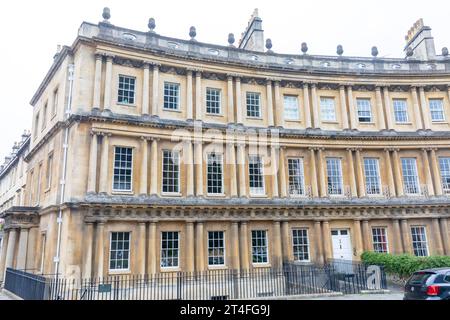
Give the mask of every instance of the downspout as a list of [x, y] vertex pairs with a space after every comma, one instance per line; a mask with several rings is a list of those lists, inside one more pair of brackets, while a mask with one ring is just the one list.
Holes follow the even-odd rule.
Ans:
[[73, 90], [74, 72], [74, 64], [69, 64], [68, 68], [68, 72], [69, 90], [67, 108], [65, 112], [65, 118], [66, 122], [65, 133], [63, 148], [63, 159], [62, 176], [60, 182], [60, 192], [59, 211], [57, 221], [58, 228], [57, 241], [56, 254], [54, 258], [55, 268], [55, 280], [57, 280], [59, 275], [59, 267], [61, 247], [61, 243], [62, 217], [62, 210], [61, 205], [64, 203], [65, 193], [67, 162], [69, 131], [69, 124], [67, 121], [71, 115], [72, 101]]

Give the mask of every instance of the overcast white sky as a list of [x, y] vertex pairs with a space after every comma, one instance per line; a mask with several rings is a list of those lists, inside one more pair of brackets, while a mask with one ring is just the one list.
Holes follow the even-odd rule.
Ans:
[[344, 45], [344, 55], [359, 56], [369, 56], [372, 45], [379, 46], [380, 56], [393, 57], [403, 57], [404, 38], [408, 30], [418, 18], [424, 18], [425, 24], [432, 27], [438, 53], [444, 45], [450, 47], [449, 16], [450, 3], [443, 0], [342, 0], [338, 1], [326, 0], [249, 0], [167, 0], [163, 1], [119, 0], [79, 0], [75, 1], [49, 0], [16, 0], [12, 1], [1, 1], [0, 10], [0, 165], [10, 152], [14, 141], [18, 141], [24, 129], [30, 129], [32, 109], [29, 102], [50, 67], [57, 44], [72, 45], [82, 21], [97, 23], [101, 20], [102, 7], [107, 6], [111, 9], [111, 23], [132, 29], [147, 31], [148, 17], [156, 18], [156, 32], [163, 35], [187, 39], [190, 25], [197, 26], [197, 41], [226, 45], [228, 33], [233, 32], [238, 41], [254, 8], [259, 8], [266, 37], [272, 39], [274, 52], [299, 54], [301, 42], [307, 42], [311, 54], [335, 55], [337, 44]]

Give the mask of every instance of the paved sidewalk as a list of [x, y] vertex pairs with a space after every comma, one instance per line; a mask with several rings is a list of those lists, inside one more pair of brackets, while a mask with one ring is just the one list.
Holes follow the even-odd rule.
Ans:
[[394, 292], [396, 293], [380, 294], [362, 294], [346, 295], [331, 297], [324, 297], [308, 299], [309, 300], [403, 300], [403, 293]]
[[9, 294], [4, 291], [0, 289], [0, 300], [16, 300], [16, 298], [15, 298]]

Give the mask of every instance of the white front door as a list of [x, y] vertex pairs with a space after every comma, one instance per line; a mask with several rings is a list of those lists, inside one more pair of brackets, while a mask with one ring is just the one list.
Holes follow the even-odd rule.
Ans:
[[339, 260], [347, 260], [351, 261], [353, 258], [352, 248], [350, 235], [350, 231], [346, 229], [341, 229], [337, 230], [331, 230], [332, 235], [333, 253], [333, 258]]

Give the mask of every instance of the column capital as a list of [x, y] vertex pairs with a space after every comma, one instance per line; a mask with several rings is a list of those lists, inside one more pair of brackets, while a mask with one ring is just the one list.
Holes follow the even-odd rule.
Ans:
[[147, 60], [143, 60], [142, 62], [143, 64], [143, 68], [146, 69], [150, 69], [150, 67], [152, 64], [152, 62]]
[[153, 142], [159, 142], [161, 139], [162, 138], [154, 137], [149, 137], [149, 140]]
[[192, 140], [193, 144], [198, 145], [203, 145], [203, 140], [201, 140], [195, 139], [193, 142]]
[[89, 134], [92, 136], [97, 136], [102, 134], [98, 132], [93, 130], [90, 130]]
[[110, 53], [105, 53], [104, 56], [106, 57], [107, 61], [112, 61], [116, 56]]
[[141, 136], [140, 139], [144, 141], [147, 141], [151, 140], [151, 137], [145, 136]]
[[104, 55], [104, 54], [100, 52], [96, 52], [94, 55], [96, 60], [102, 60]]
[[109, 137], [108, 138], [112, 136], [112, 133], [103, 132], [99, 132], [98, 134], [105, 137]]

